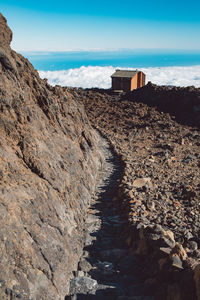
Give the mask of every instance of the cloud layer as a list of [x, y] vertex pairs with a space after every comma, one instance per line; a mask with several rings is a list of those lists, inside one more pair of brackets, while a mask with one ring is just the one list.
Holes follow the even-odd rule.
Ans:
[[[60, 71], [39, 71], [40, 76], [43, 78], [47, 78], [49, 83], [52, 85], [56, 85], [78, 87], [89, 88], [93, 87], [106, 88], [111, 88], [111, 79], [110, 77], [114, 72], [116, 68], [111, 66], [107, 67], [93, 66], [85, 67], [83, 66], [79, 68]], [[150, 81], [153, 83], [160, 85], [188, 86], [194, 85], [196, 87], [200, 87], [200, 65], [196, 66], [186, 67], [179, 67], [141, 68], [141, 69], [146, 75], [146, 82]], [[128, 68], [123, 68], [117, 67], [124, 70]], [[128, 69], [131, 70], [131, 68]]]

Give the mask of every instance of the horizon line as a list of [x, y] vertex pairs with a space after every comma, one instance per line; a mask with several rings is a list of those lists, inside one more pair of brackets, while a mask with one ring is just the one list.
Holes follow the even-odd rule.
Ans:
[[190, 52], [199, 52], [200, 54], [200, 49], [191, 49], [185, 48], [187, 49], [179, 48], [112, 48], [114, 49], [110, 48], [101, 49], [103, 48], [89, 49], [84, 49], [79, 48], [81, 49], [75, 49], [57, 50], [16, 50], [15, 48], [15, 51], [22, 53], [27, 53], [37, 54], [41, 53], [42, 54], [47, 53], [45, 54], [58, 53], [82, 52], [114, 52], [133, 51], [168, 51]]

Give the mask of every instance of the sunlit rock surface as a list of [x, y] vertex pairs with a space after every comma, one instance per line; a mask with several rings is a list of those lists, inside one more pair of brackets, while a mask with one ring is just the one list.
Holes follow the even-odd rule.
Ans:
[[69, 287], [69, 281], [72, 271], [77, 268], [77, 263], [82, 252], [82, 224], [94, 187], [97, 172], [104, 160], [98, 148], [99, 138], [90, 125], [81, 105], [74, 100], [69, 93], [64, 93], [60, 87], [50, 87], [45, 80], [41, 80], [38, 74], [28, 60], [11, 50], [10, 45], [12, 33], [8, 26], [4, 17], [0, 14], [0, 156], [0, 260], [0, 289], [1, 299], [10, 299], [17, 296], [21, 299], [64, 299]]

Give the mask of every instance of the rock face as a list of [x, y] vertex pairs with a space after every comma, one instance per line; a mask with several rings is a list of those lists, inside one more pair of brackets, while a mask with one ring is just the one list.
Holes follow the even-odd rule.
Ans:
[[1, 47], [10, 47], [10, 44], [12, 40], [12, 32], [8, 26], [7, 25], [7, 21], [1, 13], [0, 14], [0, 41]]
[[103, 157], [99, 150], [98, 145], [100, 139], [96, 132], [92, 129], [81, 105], [75, 101], [69, 92], [65, 92], [59, 87], [50, 87], [46, 81], [39, 78], [38, 74], [28, 60], [11, 50], [10, 45], [12, 33], [8, 27], [5, 18], [0, 14], [0, 155], [0, 289], [1, 299], [13, 299], [17, 297], [21, 299], [63, 299], [68, 292], [70, 278], [73, 270], [77, 269], [77, 264], [81, 254], [83, 241], [82, 236], [84, 217], [86, 213], [94, 187], [97, 172], [103, 162]]

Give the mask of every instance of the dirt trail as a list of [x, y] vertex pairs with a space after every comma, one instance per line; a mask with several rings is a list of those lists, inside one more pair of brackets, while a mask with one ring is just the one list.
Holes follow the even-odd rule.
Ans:
[[121, 213], [120, 205], [117, 200], [116, 194], [118, 185], [121, 180], [123, 172], [120, 160], [111, 150], [107, 141], [105, 139], [103, 149], [106, 158], [105, 168], [101, 171], [97, 188], [94, 199], [89, 211], [86, 221], [84, 254], [79, 263], [79, 267], [75, 277], [71, 282], [71, 296], [67, 296], [66, 299], [107, 299], [111, 300], [117, 299], [126, 300], [130, 299], [135, 300], [149, 300], [154, 298], [145, 295], [147, 292], [147, 286], [141, 282], [140, 275], [140, 269], [139, 260], [135, 253], [127, 247], [124, 238], [124, 233], [127, 228], [126, 220], [123, 220], [120, 215]]

